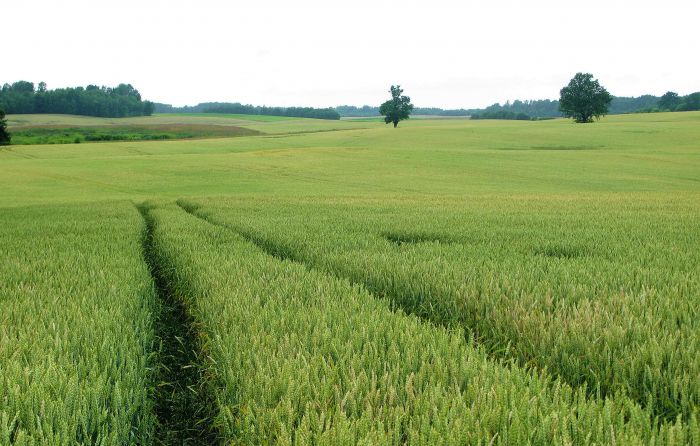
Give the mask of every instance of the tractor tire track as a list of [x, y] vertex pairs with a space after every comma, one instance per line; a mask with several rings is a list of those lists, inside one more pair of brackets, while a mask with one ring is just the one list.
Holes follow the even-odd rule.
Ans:
[[157, 358], [154, 398], [154, 409], [157, 420], [154, 443], [161, 445], [197, 445], [218, 443], [216, 432], [213, 426], [214, 413], [216, 405], [214, 397], [211, 393], [202, 359], [195, 322], [182, 299], [178, 298], [177, 293], [168, 280], [158, 262], [157, 245], [153, 242], [154, 223], [149, 214], [150, 208], [144, 204], [136, 206], [144, 219], [146, 230], [143, 242], [143, 253], [155, 285], [160, 308], [155, 321]]

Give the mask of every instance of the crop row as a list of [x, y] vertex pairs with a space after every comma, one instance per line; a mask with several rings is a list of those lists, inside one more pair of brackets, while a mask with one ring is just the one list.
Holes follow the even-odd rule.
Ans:
[[681, 419], [697, 429], [700, 394], [700, 331], [697, 301], [699, 293], [698, 263], [699, 226], [691, 203], [655, 203], [636, 206], [625, 203], [548, 201], [452, 203], [417, 210], [404, 206], [377, 204], [350, 206], [344, 204], [256, 202], [221, 202], [213, 200], [200, 209], [195, 203], [181, 202], [184, 207], [209, 220], [238, 231], [274, 255], [299, 261], [363, 285], [376, 294], [388, 298], [394, 306], [438, 324], [466, 329], [494, 356], [547, 371], [594, 396], [630, 397], [664, 420]]
[[231, 230], [206, 223], [174, 207], [161, 207], [150, 212], [154, 225], [153, 240], [159, 268], [199, 322], [218, 406], [216, 423], [226, 439], [245, 444], [687, 444], [693, 440], [687, 426], [666, 424], [656, 428], [649, 412], [623, 397], [615, 400], [589, 399], [583, 389], [574, 389], [543, 374], [489, 359], [485, 351], [466, 340], [461, 330], [440, 327], [389, 308], [389, 303], [348, 282], [290, 261], [274, 258]]
[[0, 444], [149, 444], [155, 424], [150, 396], [152, 357], [154, 334], [151, 320], [156, 304], [153, 286], [142, 256], [141, 243], [144, 227], [141, 217], [131, 204], [116, 204], [2, 209], [0, 221]]
[[[198, 333], [172, 328], [174, 336], [195, 335], [206, 370], [200, 372], [214, 401], [214, 425], [223, 441], [254, 444], [700, 444], [696, 399], [696, 316], [697, 276], [692, 267], [698, 254], [686, 248], [694, 243], [694, 221], [679, 208], [672, 222], [661, 224], [651, 212], [642, 222], [628, 223], [624, 214], [593, 219], [591, 227], [572, 227], [584, 210], [573, 207], [567, 217], [548, 215], [539, 220], [479, 209], [466, 218], [462, 208], [410, 211], [383, 206], [311, 205], [212, 201], [202, 210], [189, 202], [180, 204], [199, 219], [172, 205], [145, 210], [149, 227], [148, 257], [167, 290], [186, 310]], [[155, 320], [163, 310], [157, 298], [142, 252], [145, 224], [131, 204], [4, 209], [0, 222], [0, 444], [150, 444], [158, 441], [154, 385], [159, 335]], [[676, 408], [676, 418], [658, 415], [666, 407]], [[641, 384], [631, 378], [644, 366]], [[199, 417], [199, 406], [183, 410]]]

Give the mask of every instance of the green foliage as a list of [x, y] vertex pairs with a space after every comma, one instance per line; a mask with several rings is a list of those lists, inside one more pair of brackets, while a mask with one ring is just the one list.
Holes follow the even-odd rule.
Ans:
[[[373, 107], [366, 105], [361, 107], [346, 105], [333, 107], [342, 117], [366, 117], [381, 116], [380, 107]], [[450, 116], [457, 117], [468, 116], [474, 111], [463, 109], [446, 109], [431, 107], [416, 107], [412, 110], [414, 115], [438, 116]]]
[[194, 106], [174, 107], [168, 104], [155, 104], [155, 111], [158, 113], [209, 113], [233, 115], [272, 116], [336, 120], [340, 120], [340, 114], [335, 110], [331, 108], [322, 109], [309, 107], [280, 107], [254, 106], [249, 104], [233, 103], [222, 103], [214, 102], [212, 103], [201, 103]]
[[11, 136], [7, 130], [7, 122], [5, 118], [5, 114], [4, 110], [0, 108], [0, 145], [9, 145], [11, 142]]
[[[512, 119], [516, 116], [526, 115], [534, 120], [562, 117], [558, 100], [516, 100], [506, 102], [502, 104], [497, 103], [485, 108], [477, 109], [448, 109], [417, 107], [413, 110], [413, 115], [446, 116], [479, 116], [476, 119], [487, 114], [492, 117], [483, 119]], [[656, 107], [660, 98], [652, 95], [643, 95], [638, 97], [613, 97], [609, 107], [608, 114], [620, 114], [642, 112]], [[364, 106], [360, 107], [343, 105], [335, 107], [342, 117], [363, 117], [380, 116], [379, 107]], [[675, 108], [669, 110], [675, 112]]]
[[658, 102], [658, 106], [661, 110], [674, 111], [693, 111], [700, 110], [700, 92], [693, 93], [686, 96], [680, 97], [677, 93], [669, 91], [670, 92], [665, 93]]
[[523, 120], [526, 116], [533, 119], [556, 118], [562, 116], [559, 110], [559, 102], [555, 100], [516, 100], [512, 102], [508, 101], [503, 104], [497, 103], [483, 109], [470, 110], [468, 114], [474, 119], [478, 119], [483, 116], [492, 116], [484, 119], [516, 119], [519, 115]]
[[675, 111], [680, 104], [682, 100], [677, 93], [671, 91], [667, 91], [658, 101], [658, 107], [663, 110]]
[[617, 114], [645, 112], [647, 110], [656, 108], [659, 98], [652, 95], [644, 95], [637, 97], [613, 97], [608, 109], [607, 115]]
[[593, 75], [589, 73], [577, 73], [567, 86], [563, 88], [560, 93], [559, 109], [565, 117], [571, 117], [578, 123], [588, 123], [593, 122], [593, 118], [598, 119], [608, 113], [608, 108], [613, 98], [604, 87], [601, 86], [597, 80], [593, 79]]
[[513, 120], [532, 120], [531, 117], [524, 113], [518, 113], [506, 110], [487, 110], [480, 113], [471, 114], [470, 118], [475, 120], [482, 119], [490, 119]]
[[413, 105], [410, 101], [410, 97], [402, 95], [403, 91], [399, 85], [392, 85], [390, 91], [392, 99], [383, 103], [379, 109], [379, 113], [384, 116], [385, 123], [393, 123], [395, 129], [400, 121], [408, 119], [413, 109]]
[[154, 424], [151, 396], [153, 363], [151, 359], [154, 337], [151, 317], [156, 305], [152, 281], [142, 258], [141, 244], [144, 228], [141, 218], [129, 202], [76, 206], [51, 206], [4, 209], [0, 213], [0, 390], [0, 445], [61, 444], [151, 444]]
[[142, 101], [140, 93], [131, 84], [121, 84], [114, 88], [92, 86], [47, 90], [44, 82], [39, 83], [39, 88], [35, 91], [33, 82], [21, 81], [12, 84], [5, 84], [0, 91], [0, 107], [10, 114], [53, 113], [108, 117], [147, 116], [152, 114], [154, 110], [154, 104], [148, 101]]
[[342, 117], [365, 117], [380, 116], [379, 107], [374, 107], [367, 105], [360, 107], [348, 105], [341, 105], [334, 108], [340, 115]]
[[676, 93], [672, 91], [668, 91], [652, 104], [650, 104], [645, 108], [641, 108], [636, 112], [641, 113], [654, 113], [662, 111], [695, 111], [700, 110], [700, 92], [692, 93], [686, 96], [680, 96]]
[[700, 92], [697, 92], [683, 97], [680, 103], [677, 108], [678, 111], [693, 111], [700, 110]]
[[203, 113], [238, 114], [293, 117], [334, 120], [339, 120], [340, 116], [336, 111], [330, 108], [322, 109], [318, 109], [310, 107], [273, 107], [245, 105], [238, 103], [224, 103], [222, 104], [216, 103], [210, 104], [200, 104]]

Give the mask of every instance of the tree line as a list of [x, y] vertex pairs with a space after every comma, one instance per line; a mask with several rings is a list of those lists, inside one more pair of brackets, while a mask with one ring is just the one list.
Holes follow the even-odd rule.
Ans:
[[19, 81], [12, 84], [4, 84], [0, 92], [0, 109], [4, 109], [7, 114], [38, 114], [45, 113], [68, 114], [103, 117], [149, 116], [154, 112], [154, 104], [149, 101], [143, 101], [139, 92], [130, 84], [121, 84], [113, 88], [103, 86], [89, 85], [85, 87], [63, 88], [48, 90], [45, 83], [41, 82], [35, 87], [34, 83], [26, 81]]
[[[381, 116], [380, 107], [374, 107], [367, 105], [360, 107], [348, 105], [342, 105], [334, 108], [342, 117], [362, 117]], [[445, 109], [433, 107], [416, 107], [412, 110], [414, 115], [443, 116], [469, 116], [473, 110], [465, 109]]]
[[[508, 102], [503, 105], [497, 103], [482, 110], [468, 110], [471, 119], [531, 120], [548, 119], [560, 116], [574, 119], [576, 123], [590, 123], [607, 114], [611, 114], [668, 111], [683, 111], [700, 110], [700, 92], [681, 97], [677, 93], [669, 91], [661, 97], [646, 95], [635, 98], [620, 97], [616, 98], [607, 91], [591, 73], [578, 72], [560, 91], [560, 100], [523, 101], [517, 100], [512, 103]], [[383, 103], [378, 110], [378, 114], [384, 116], [385, 123], [392, 123], [396, 129], [398, 122], [409, 118], [414, 109], [409, 97], [402, 95], [403, 91], [398, 85], [390, 88], [392, 99]], [[367, 106], [361, 108], [350, 106], [342, 106], [341, 110], [346, 113], [356, 114], [362, 112], [374, 113], [374, 108]], [[442, 109], [427, 109], [432, 113], [439, 114]]]
[[700, 92], [696, 92], [685, 96], [679, 96], [678, 93], [669, 91], [662, 96], [657, 103], [657, 107], [659, 111], [689, 111], [700, 110]]
[[332, 108], [292, 107], [280, 107], [256, 106], [248, 104], [234, 103], [224, 103], [214, 102], [212, 103], [201, 103], [195, 106], [174, 107], [168, 104], [155, 104], [155, 111], [158, 113], [216, 113], [233, 114], [256, 115], [283, 116], [292, 117], [322, 119], [331, 120], [339, 120], [341, 116], [337, 111]]
[[[463, 109], [422, 108], [416, 107], [413, 111], [413, 115], [452, 116], [469, 116], [473, 119], [498, 119], [531, 120], [563, 117], [559, 107], [559, 100], [546, 100], [516, 100], [512, 102], [508, 101], [502, 104], [496, 103], [485, 108]], [[682, 96], [671, 91], [660, 97], [652, 95], [644, 95], [637, 97], [613, 97], [608, 110], [608, 114], [619, 114], [664, 111], [687, 111], [700, 110], [700, 92]], [[334, 108], [343, 117], [363, 117], [380, 116], [379, 107], [364, 106], [360, 107], [344, 105]]]
[[521, 112], [517, 112], [506, 110], [501, 109], [499, 110], [486, 110], [482, 112], [476, 113], [470, 115], [470, 119], [478, 120], [479, 119], [490, 119], [513, 120], [533, 120], [533, 118], [527, 114]]

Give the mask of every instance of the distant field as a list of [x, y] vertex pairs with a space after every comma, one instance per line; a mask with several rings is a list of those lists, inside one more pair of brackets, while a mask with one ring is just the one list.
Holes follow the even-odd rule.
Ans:
[[[281, 134], [350, 129], [367, 126], [360, 122], [333, 121], [317, 119], [293, 118], [269, 116], [197, 113], [190, 114], [157, 114], [152, 116], [125, 118], [103, 118], [82, 116], [41, 114], [31, 115], [7, 115], [9, 131], [26, 131], [33, 127], [45, 127], [49, 126], [53, 128], [99, 127], [112, 126], [120, 128], [131, 126], [147, 127], [158, 126], [231, 126], [247, 128], [259, 132], [270, 134]], [[212, 136], [221, 136], [214, 133]]]
[[125, 125], [76, 127], [68, 126], [43, 126], [13, 127], [12, 132], [12, 145], [63, 144], [108, 141], [149, 141], [183, 139], [249, 136], [257, 135], [261, 132], [246, 128], [235, 126], [196, 124], [154, 124], [150, 125]]
[[394, 129], [377, 119], [329, 121], [284, 118], [259, 120], [242, 115], [166, 115], [118, 120], [64, 116], [10, 116], [11, 129], [104, 128], [114, 133], [131, 128], [225, 128], [232, 134], [204, 139], [11, 146], [0, 148], [0, 273], [0, 299], [6, 311], [0, 312], [0, 394], [10, 396], [0, 407], [0, 444], [59, 443], [164, 443], [301, 444], [539, 444], [700, 445], [700, 112], [615, 115], [586, 126], [561, 119], [531, 122], [452, 119], [413, 119]]
[[170, 116], [178, 118], [181, 117], [204, 117], [209, 116], [213, 118], [217, 118], [238, 119], [246, 121], [265, 122], [273, 122], [294, 119], [298, 119], [300, 118], [295, 118], [280, 116], [257, 115], [241, 114], [211, 113], [179, 113], [175, 114], [157, 114], [154, 116]]
[[340, 119], [344, 121], [365, 122], [384, 122], [383, 118], [378, 116], [374, 116], [370, 117], [343, 117]]
[[[72, 115], [35, 114], [15, 115], [7, 115], [8, 127], [29, 126], [54, 125], [54, 126], [71, 125], [84, 126], [99, 125], [160, 124], [184, 124], [193, 123], [217, 125], [236, 125], [242, 122], [258, 122], [254, 116], [245, 115], [196, 114], [155, 114], [151, 116], [120, 118], [106, 118]], [[280, 118], [276, 120], [283, 120], [286, 118]]]
[[[273, 124], [280, 131], [300, 133], [189, 141], [89, 143], [55, 146], [10, 146], [0, 151], [0, 206], [115, 199], [142, 200], [153, 198], [175, 199], [188, 196], [256, 194], [280, 196], [455, 196], [493, 194], [521, 195], [544, 194], [653, 193], [698, 192], [700, 164], [697, 142], [700, 138], [700, 112], [612, 116], [594, 125], [577, 125], [565, 120], [530, 122], [450, 120], [416, 120], [402, 123], [397, 130], [380, 123], [355, 123], [308, 120], [289, 120], [244, 127], [254, 129]], [[342, 130], [319, 132], [319, 125], [348, 126]]]

